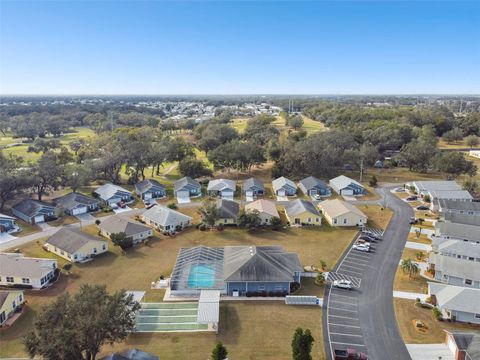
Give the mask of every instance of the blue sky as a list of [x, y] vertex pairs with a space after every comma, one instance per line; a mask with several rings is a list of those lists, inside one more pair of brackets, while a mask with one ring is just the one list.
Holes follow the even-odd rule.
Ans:
[[365, 94], [447, 93], [480, 94], [480, 1], [238, 1], [68, 1], [0, 1], [0, 93], [7, 94]]

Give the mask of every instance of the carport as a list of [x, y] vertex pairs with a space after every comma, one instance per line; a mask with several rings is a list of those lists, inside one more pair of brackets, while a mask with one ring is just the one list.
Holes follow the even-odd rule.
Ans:
[[191, 202], [190, 198], [190, 194], [188, 190], [183, 190], [185, 191], [178, 191], [176, 192], [177, 202], [180, 204], [189, 203]]
[[197, 322], [200, 324], [204, 324], [208, 325], [208, 330], [213, 330], [218, 334], [219, 312], [220, 290], [201, 290], [199, 300], [197, 316]]
[[78, 215], [82, 214], [87, 213], [87, 207], [85, 206], [82, 206], [72, 209], [72, 215]]

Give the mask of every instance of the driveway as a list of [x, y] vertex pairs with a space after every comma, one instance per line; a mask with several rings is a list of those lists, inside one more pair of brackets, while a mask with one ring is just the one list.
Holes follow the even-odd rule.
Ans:
[[422, 251], [430, 252], [432, 249], [431, 245], [427, 244], [420, 243], [407, 241], [405, 247], [408, 248], [417, 250]]
[[277, 194], [277, 201], [280, 202], [288, 202], [289, 200], [290, 199], [286, 196], [278, 196]]
[[413, 300], [415, 300], [418, 298], [425, 302], [428, 297], [428, 294], [421, 293], [417, 293], [400, 291], [393, 291], [393, 297], [398, 298]]
[[96, 218], [89, 213], [85, 213], [83, 214], [79, 214], [75, 216], [78, 219], [82, 222], [94, 222]]
[[119, 207], [115, 209], [113, 209], [114, 213], [117, 214], [118, 214], [130, 211], [133, 209], [128, 206], [126, 206], [123, 208]]
[[445, 344], [407, 344], [406, 346], [410, 355], [412, 360], [436, 360], [440, 359], [445, 360], [454, 360], [454, 356]]
[[52, 226], [51, 226], [47, 223], [45, 222], [41, 222], [43, 223], [37, 223], [36, 225], [42, 229], [42, 231], [44, 231], [48, 230], [52, 228]]
[[393, 280], [410, 229], [409, 220], [413, 213], [412, 209], [408, 204], [390, 194], [390, 186], [376, 189], [381, 198], [385, 197], [388, 205], [394, 212], [391, 222], [385, 231], [382, 240], [375, 243], [371, 253], [360, 253], [349, 249], [334, 270], [334, 272], [362, 279], [359, 288], [351, 291], [337, 289], [328, 286], [325, 291], [323, 311], [327, 315], [323, 317], [324, 340], [327, 359], [331, 359], [333, 348], [353, 348], [368, 353], [370, 359], [379, 360], [384, 359], [387, 353], [389, 359], [398, 360], [410, 359], [409, 353], [401, 337], [397, 326], [393, 304]]
[[4, 244], [13, 240], [17, 239], [18, 238], [7, 233], [3, 233], [1, 234], [0, 235], [0, 244]]
[[183, 204], [190, 203], [191, 201], [189, 197], [177, 197], [177, 200], [178, 204]]

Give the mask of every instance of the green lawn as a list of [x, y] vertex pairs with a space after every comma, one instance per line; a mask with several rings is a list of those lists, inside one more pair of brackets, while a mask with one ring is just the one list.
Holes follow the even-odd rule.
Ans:
[[[90, 128], [83, 127], [72, 128], [72, 132], [66, 134], [58, 138], [63, 145], [67, 145], [71, 142], [82, 138], [84, 139], [95, 134]], [[3, 150], [7, 154], [11, 153], [23, 157], [26, 162], [31, 161], [35, 161], [39, 158], [41, 154], [27, 151], [31, 143], [27, 143], [17, 146], [10, 147]], [[9, 144], [22, 142], [22, 139], [13, 138], [12, 136], [5, 136], [0, 138], [0, 146], [4, 146]]]
[[[203, 244], [209, 246], [244, 245], [279, 245], [288, 251], [297, 252], [302, 264], [319, 266], [320, 260], [324, 260], [329, 268], [333, 267], [356, 233], [355, 229], [336, 229], [326, 226], [305, 229], [298, 228], [277, 232], [265, 229], [251, 234], [239, 228], [228, 228], [223, 231], [208, 231], [202, 232], [193, 228], [173, 237], [168, 237], [159, 235], [147, 244], [130, 250], [124, 256], [110, 244], [110, 251], [85, 264], [74, 265], [69, 275], [62, 274], [57, 284], [49, 289], [41, 291], [27, 291], [26, 298], [28, 302], [27, 311], [11, 328], [2, 330], [1, 334], [2, 342], [0, 357], [26, 357], [20, 342], [21, 337], [31, 326], [35, 314], [42, 305], [50, 302], [63, 292], [76, 292], [81, 284], [106, 284], [110, 291], [121, 289], [147, 291], [146, 297], [147, 301], [161, 301], [164, 291], [150, 289], [150, 283], [158, 279], [161, 274], [170, 275], [179, 249]], [[137, 347], [157, 353], [164, 359], [184, 358], [201, 359], [207, 358], [217, 339], [223, 340], [236, 359], [264, 358], [286, 359], [290, 358], [290, 341], [292, 333], [297, 326], [309, 327], [317, 340], [315, 347], [316, 359], [323, 358], [323, 345], [321, 333], [321, 309], [314, 307], [288, 307], [281, 302], [238, 302], [222, 304], [219, 337], [212, 334], [138, 334], [130, 336], [127, 342], [116, 347], [118, 349], [129, 347]], [[20, 247], [21, 251], [28, 256], [45, 257], [55, 257], [41, 248], [43, 241], [37, 241]], [[324, 291], [307, 280], [301, 291], [321, 295]], [[95, 235], [96, 230], [91, 226], [83, 229]], [[59, 259], [60, 267], [66, 260]], [[268, 332], [270, 336], [263, 336]]]

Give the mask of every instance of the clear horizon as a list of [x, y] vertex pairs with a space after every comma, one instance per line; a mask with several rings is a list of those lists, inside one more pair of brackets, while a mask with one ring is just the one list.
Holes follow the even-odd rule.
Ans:
[[470, 1], [298, 1], [265, 2], [171, 1], [20, 1], [0, 0], [0, 95], [5, 96], [169, 96], [276, 95], [309, 96], [388, 95], [392, 96], [437, 95], [473, 96], [480, 94], [480, 40], [480, 2]]

